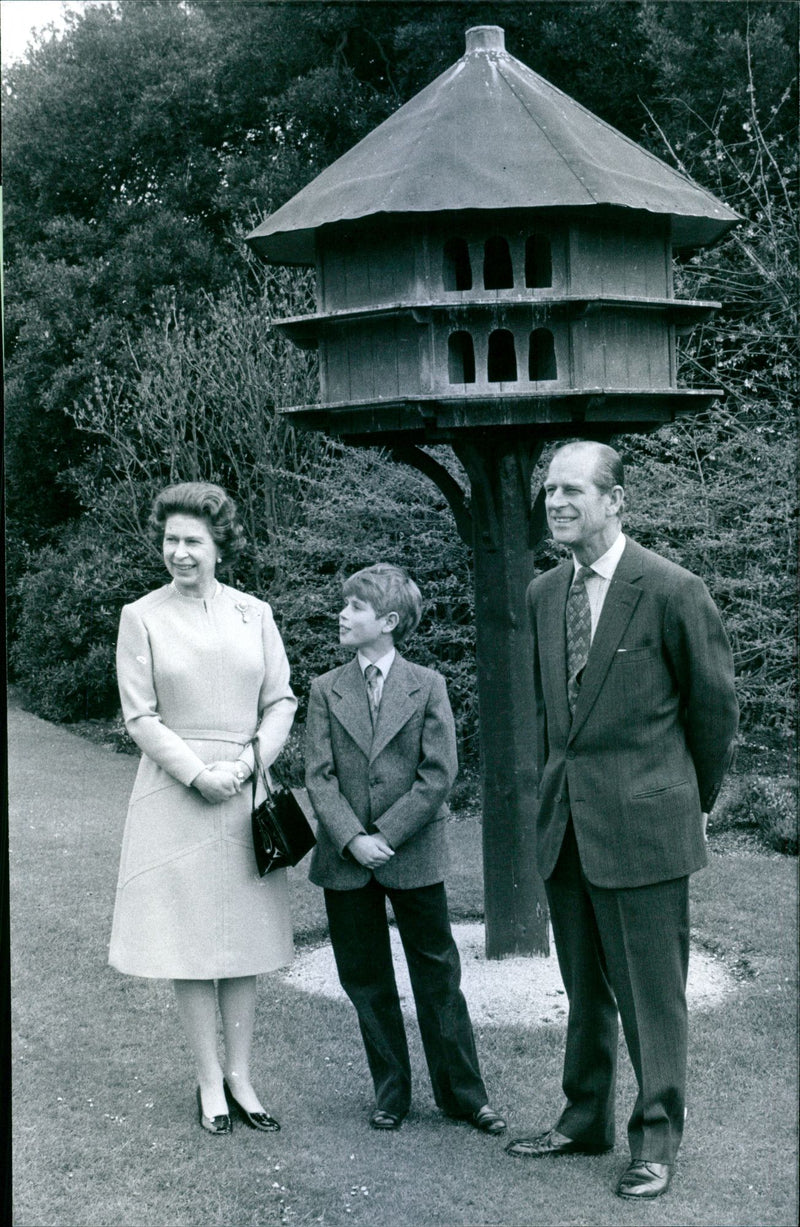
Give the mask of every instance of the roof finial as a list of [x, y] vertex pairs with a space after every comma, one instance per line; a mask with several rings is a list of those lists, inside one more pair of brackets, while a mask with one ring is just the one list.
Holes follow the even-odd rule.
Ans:
[[466, 53], [481, 51], [505, 51], [504, 31], [503, 27], [492, 25], [481, 25], [470, 28], [466, 31]]

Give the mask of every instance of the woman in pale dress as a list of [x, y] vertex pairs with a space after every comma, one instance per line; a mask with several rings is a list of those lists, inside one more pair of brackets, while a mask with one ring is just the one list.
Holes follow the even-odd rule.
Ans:
[[[178, 1010], [196, 1064], [198, 1117], [202, 1128], [215, 1136], [231, 1132], [231, 1110], [253, 1128], [274, 1132], [280, 1125], [265, 1109], [249, 1078], [257, 975], [287, 965], [293, 957], [292, 934], [285, 869], [258, 877], [250, 828], [251, 793], [256, 754], [265, 770], [275, 760], [289, 733], [296, 708], [285, 650], [268, 604], [218, 582], [216, 569], [231, 563], [242, 547], [243, 536], [232, 501], [218, 485], [192, 482], [169, 487], [156, 498], [150, 520], [172, 581], [122, 609], [117, 652], [118, 678], [125, 726], [142, 753], [126, 820], [109, 955], [110, 964], [124, 974], [173, 979]], [[217, 1005], [223, 1022], [224, 1058], [220, 1059], [217, 1043]]]

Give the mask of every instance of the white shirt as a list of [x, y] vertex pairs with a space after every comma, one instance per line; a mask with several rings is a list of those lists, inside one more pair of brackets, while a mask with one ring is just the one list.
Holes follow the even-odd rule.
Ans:
[[[611, 580], [624, 551], [626, 539], [621, 531], [608, 550], [591, 564], [592, 575], [585, 578], [585, 585], [590, 607], [591, 623], [591, 638], [593, 639]], [[573, 555], [575, 575], [581, 565]]]
[[393, 646], [386, 654], [374, 662], [365, 657], [359, 650], [357, 657], [359, 665], [363, 674], [368, 665], [374, 664], [378, 670], [378, 675], [376, 679], [377, 689], [377, 699], [379, 704], [381, 702], [383, 686], [396, 654], [396, 650]]

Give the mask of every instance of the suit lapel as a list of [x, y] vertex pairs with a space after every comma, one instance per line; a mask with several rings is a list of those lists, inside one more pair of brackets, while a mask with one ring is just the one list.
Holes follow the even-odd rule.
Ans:
[[372, 722], [370, 716], [365, 682], [357, 658], [355, 656], [342, 670], [332, 685], [332, 711], [336, 718], [362, 751], [366, 757], [370, 757], [373, 738]]
[[642, 574], [641, 560], [635, 543], [628, 541], [608, 589], [581, 682], [570, 731], [571, 741], [585, 721], [599, 693], [620, 641], [629, 623], [642, 594], [642, 588], [635, 582]]
[[419, 705], [416, 695], [419, 690], [419, 684], [404, 658], [397, 653], [385, 682], [369, 756], [371, 760], [377, 757], [415, 712]]

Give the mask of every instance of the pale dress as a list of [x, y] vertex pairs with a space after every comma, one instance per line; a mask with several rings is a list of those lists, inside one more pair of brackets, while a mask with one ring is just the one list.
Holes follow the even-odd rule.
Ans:
[[273, 762], [288, 736], [296, 707], [285, 650], [267, 603], [222, 585], [206, 601], [183, 596], [169, 584], [122, 609], [117, 652], [118, 679], [125, 726], [142, 752], [125, 825], [109, 955], [110, 965], [127, 974], [178, 979], [211, 979], [254, 975], [287, 965], [292, 959], [292, 932], [285, 870], [259, 878], [252, 846], [250, 780], [238, 795], [220, 804], [209, 804], [190, 783], [210, 760], [243, 758], [252, 763], [254, 736], [265, 768]]

